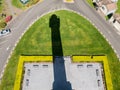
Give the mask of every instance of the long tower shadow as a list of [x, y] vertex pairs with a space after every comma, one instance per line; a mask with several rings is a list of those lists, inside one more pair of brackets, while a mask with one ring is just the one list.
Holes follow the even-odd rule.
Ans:
[[66, 76], [65, 65], [64, 63], [63, 52], [61, 40], [60, 31], [60, 20], [54, 13], [50, 18], [49, 22], [49, 26], [51, 29], [52, 46], [53, 61], [54, 75], [53, 90], [72, 90], [72, 88], [70, 82], [67, 81]]

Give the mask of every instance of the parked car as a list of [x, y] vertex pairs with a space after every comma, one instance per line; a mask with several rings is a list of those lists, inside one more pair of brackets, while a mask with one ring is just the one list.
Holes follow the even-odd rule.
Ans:
[[9, 15], [11, 16], [7, 16], [5, 19], [6, 24], [7, 22], [11, 21], [12, 17], [12, 15]]
[[0, 31], [0, 36], [2, 36], [10, 33], [12, 31], [9, 29], [5, 29]]

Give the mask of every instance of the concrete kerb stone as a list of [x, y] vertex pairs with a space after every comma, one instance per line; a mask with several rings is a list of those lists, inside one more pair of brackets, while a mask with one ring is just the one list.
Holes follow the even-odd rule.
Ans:
[[95, 24], [88, 18], [82, 14], [78, 12], [68, 9], [65, 9], [71, 11], [80, 15], [89, 21], [90, 21], [90, 22], [101, 34], [107, 41], [112, 48], [116, 54], [120, 62], [120, 57], [117, 52], [115, 48], [113, 47], [111, 43], [106, 37]]
[[0, 76], [0, 85], [1, 83], [1, 82], [3, 75], [4, 72], [9, 60], [15, 48], [22, 37], [29, 28], [30, 27], [40, 18], [49, 13], [61, 10], [66, 10], [71, 11], [79, 15], [80, 15], [89, 21], [90, 21], [90, 23], [94, 26], [95, 26], [96, 29], [101, 33], [111, 46], [119, 59], [120, 61], [120, 57], [117, 53], [117, 52], [111, 44], [107, 39], [103, 33], [98, 29], [100, 28], [97, 28], [97, 27], [92, 21], [82, 14], [73, 10], [72, 10], [65, 8], [58, 8], [60, 9], [55, 9], [43, 14], [39, 16], [37, 16], [37, 18], [27, 27], [21, 35], [20, 37], [16, 42], [7, 60], [2, 72]]
[[114, 48], [110, 42], [106, 37], [95, 24], [88, 18], [82, 14], [73, 10], [72, 10], [65, 8], [58, 8], [60, 9], [56, 9], [52, 10], [49, 12], [47, 14], [51, 12], [53, 12], [61, 10], [66, 10], [71, 11], [83, 17], [89, 21], [101, 34], [107, 41], [112, 48], [116, 54], [120, 62], [120, 57], [117, 52], [115, 48]]
[[5, 69], [7, 66], [9, 60], [12, 54], [13, 50], [12, 48], [12, 51], [10, 53], [4, 66], [2, 72], [0, 76], [0, 83], [1, 85], [2, 78], [4, 74]]
[[40, 18], [38, 18], [36, 19], [35, 18], [35, 21], [30, 24], [24, 31], [21, 35], [20, 37], [16, 42], [10, 53], [4, 66], [2, 72], [0, 76], [0, 83], [1, 85], [2, 78], [4, 74], [5, 68], [6, 68], [10, 58], [15, 48], [22, 37], [28, 29], [31, 25], [32, 27], [32, 24], [36, 21], [37, 21], [37, 19], [38, 19]]
[[46, 13], [38, 17], [37, 15], [37, 18], [24, 30], [24, 31], [16, 42], [10, 53], [10, 55], [9, 55], [5, 64], [3, 68], [2, 72], [0, 76], [0, 83], [1, 85], [2, 78], [4, 74], [5, 69], [7, 66], [9, 60], [15, 48], [22, 37], [29, 28], [31, 25], [32, 27], [32, 24], [38, 20], [38, 19], [47, 14], [50, 13], [49, 11], [48, 13]]
[[6, 68], [10, 58], [15, 48], [22, 37], [26, 32], [29, 28], [30, 27], [40, 18], [49, 13], [51, 12], [48, 12], [41, 15], [42, 16], [37, 16], [37, 18], [25, 29], [19, 38], [16, 42], [10, 53], [4, 66], [2, 72], [0, 76], [0, 83], [1, 85], [2, 78], [4, 74], [5, 68]]
[[[14, 90], [18, 90], [19, 89], [14, 88]], [[26, 58], [23, 60], [27, 60]], [[30, 59], [33, 60], [35, 59]], [[21, 60], [22, 60], [22, 59], [21, 58]], [[37, 60], [38, 60], [38, 59], [37, 58]], [[28, 62], [29, 62], [30, 61], [28, 61]]]
[[19, 60], [17, 68], [16, 76], [13, 90], [20, 90], [22, 78], [23, 71], [24, 63], [27, 62], [25, 63], [30, 62], [52, 62], [53, 60], [53, 56], [21, 56], [20, 55]]

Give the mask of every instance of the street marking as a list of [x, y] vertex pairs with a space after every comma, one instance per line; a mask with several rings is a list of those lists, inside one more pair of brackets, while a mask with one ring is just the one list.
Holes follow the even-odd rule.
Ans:
[[10, 47], [9, 46], [5, 49], [8, 51]]

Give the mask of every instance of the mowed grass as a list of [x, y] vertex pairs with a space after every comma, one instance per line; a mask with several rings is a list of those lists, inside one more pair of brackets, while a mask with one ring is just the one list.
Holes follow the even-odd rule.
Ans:
[[118, 8], [116, 12], [120, 14], [120, 0], [118, 0], [117, 4], [117, 8]]
[[7, 67], [4, 74], [3, 78], [2, 83], [0, 86], [0, 90], [11, 90], [13, 89], [15, 77], [17, 69], [17, 66], [20, 54], [21, 55], [52, 55], [51, 28], [49, 28], [49, 20], [52, 14], [56, 14], [60, 19], [60, 32], [63, 51], [64, 56], [71, 55], [107, 55], [113, 84], [114, 90], [120, 90], [120, 63], [118, 60], [118, 59], [110, 46], [103, 37], [92, 24], [82, 17], [72, 12], [61, 10], [63, 11], [59, 11], [48, 14], [39, 19], [39, 20], [32, 25], [22, 38], [15, 49], [10, 59]]
[[3, 7], [4, 1], [2, 0], [0, 0], [0, 13], [2, 12], [4, 5]]

